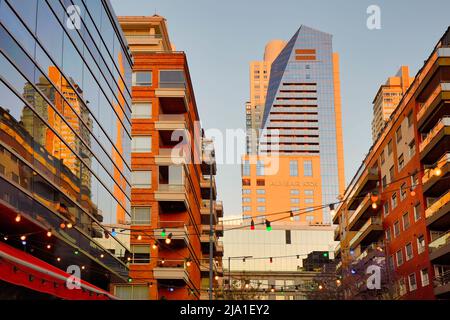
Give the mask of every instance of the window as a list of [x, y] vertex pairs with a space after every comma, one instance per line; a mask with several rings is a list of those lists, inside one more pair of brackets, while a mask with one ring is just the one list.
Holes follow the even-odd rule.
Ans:
[[420, 204], [418, 204], [414, 206], [414, 220], [416, 223], [419, 219], [420, 221], [421, 215]]
[[416, 173], [412, 175], [410, 179], [411, 179], [411, 190], [413, 190], [419, 185], [418, 174], [419, 173]]
[[131, 115], [132, 119], [150, 119], [152, 116], [152, 103], [150, 102], [136, 102], [132, 104], [132, 113]]
[[400, 198], [402, 202], [406, 197], [407, 193], [407, 187], [406, 183], [403, 183], [400, 188]]
[[257, 179], [256, 184], [257, 182], [257, 186], [265, 186], [265, 180], [263, 179]]
[[251, 194], [251, 189], [243, 189], [242, 192], [242, 194], [249, 195], [247, 194]]
[[383, 164], [385, 163], [385, 155], [384, 150], [383, 150], [380, 155], [380, 159], [382, 165]]
[[383, 205], [383, 210], [384, 216], [387, 216], [389, 213], [389, 202], [385, 202]]
[[249, 176], [250, 174], [250, 164], [248, 160], [245, 160], [243, 164], [243, 170], [242, 175], [245, 176]]
[[249, 179], [242, 179], [242, 185], [245, 186], [250, 186], [251, 184], [251, 180]]
[[266, 207], [264, 206], [258, 206], [257, 209], [258, 212], [265, 212], [266, 211]]
[[406, 286], [405, 280], [406, 279], [402, 278], [400, 279], [399, 280], [399, 295], [401, 296], [405, 295], [407, 291]]
[[314, 191], [312, 190], [305, 190], [304, 192], [305, 196], [313, 196], [314, 195]]
[[398, 158], [398, 163], [399, 171], [402, 170], [405, 164], [404, 157], [402, 153]]
[[134, 225], [150, 225], [151, 223], [151, 207], [132, 207], [131, 214], [132, 212], [131, 223]]
[[285, 230], [286, 245], [287, 244], [291, 244], [291, 231], [289, 230]]
[[425, 239], [423, 235], [419, 235], [417, 239], [417, 248], [418, 254], [420, 254], [424, 252], [425, 250]]
[[382, 177], [382, 183], [383, 189], [385, 189], [387, 185], [387, 179], [385, 175]]
[[429, 283], [429, 278], [428, 269], [426, 268], [427, 269], [422, 269], [420, 273], [421, 275], [421, 279], [422, 287], [424, 287], [428, 285], [429, 285], [430, 281]]
[[394, 193], [393, 194], [391, 198], [391, 205], [392, 209], [396, 208], [397, 204], [397, 194], [396, 192]]
[[388, 228], [385, 232], [386, 240], [389, 241], [391, 240], [391, 230], [389, 229]]
[[151, 86], [152, 84], [152, 72], [150, 71], [134, 71], [132, 75], [132, 85], [135, 86]]
[[401, 128], [402, 130], [401, 126], [397, 129], [396, 134], [396, 140], [398, 144], [402, 139], [402, 132]]
[[132, 171], [131, 183], [133, 188], [151, 188], [152, 184], [151, 180], [152, 176], [152, 172], [150, 171]]
[[296, 160], [290, 160], [289, 164], [290, 172], [290, 176], [298, 176], [298, 161]]
[[185, 86], [185, 78], [184, 71], [182, 70], [161, 70], [159, 73], [159, 87], [162, 88], [184, 88]]
[[152, 141], [151, 136], [133, 136], [132, 139], [132, 152], [151, 152], [152, 148], [151, 147]]
[[291, 189], [290, 192], [291, 195], [299, 195], [299, 193], [300, 193], [298, 189]]
[[257, 169], [256, 167], [257, 171], [257, 176], [263, 176], [264, 174], [264, 165], [263, 161], [259, 160], [257, 162]]
[[312, 222], [314, 220], [314, 216], [310, 215], [307, 215], [305, 219], [306, 219], [306, 221]]
[[403, 230], [407, 230], [408, 229], [410, 225], [410, 221], [409, 214], [407, 211], [402, 217], [403, 225]]
[[388, 155], [392, 155], [391, 154], [393, 150], [392, 145], [392, 141], [391, 139], [388, 143]]
[[397, 267], [401, 266], [403, 263], [403, 255], [402, 250], [400, 250], [396, 252]]
[[394, 230], [394, 236], [395, 238], [399, 236], [400, 232], [400, 226], [399, 221], [396, 221], [394, 224], [393, 228]]
[[297, 198], [291, 198], [290, 201], [291, 203], [298, 204], [299, 203], [299, 199]]
[[313, 176], [312, 163], [312, 161], [310, 160], [306, 160], [303, 162], [304, 168], [304, 176]]
[[415, 140], [412, 140], [409, 144], [408, 146], [409, 154], [410, 157], [413, 157], [415, 154], [416, 153]]
[[266, 198], [257, 198], [257, 202], [262, 203], [266, 202]]
[[250, 203], [251, 202], [251, 198], [245, 197], [241, 200], [243, 200], [243, 203]]
[[409, 290], [412, 291], [416, 290], [417, 288], [416, 278], [416, 274], [414, 273], [413, 273], [408, 276], [409, 286]]
[[148, 245], [131, 245], [131, 263], [136, 264], [146, 264], [150, 262], [150, 246]]
[[412, 259], [413, 257], [413, 252], [412, 245], [413, 244], [409, 243], [405, 246], [406, 260], [407, 261], [408, 261]]
[[257, 189], [256, 192], [257, 194], [262, 195], [266, 193], [265, 190], [266, 189]]
[[407, 116], [407, 119], [408, 127], [411, 127], [413, 124], [413, 113], [414, 112], [410, 111]]
[[148, 285], [116, 285], [115, 288], [115, 295], [121, 299], [124, 300], [149, 300], [149, 290]]
[[390, 175], [389, 177], [391, 183], [394, 179], [394, 166], [392, 166], [389, 170], [389, 175]]
[[311, 198], [306, 198], [305, 200], [305, 204], [311, 204], [315, 201]]
[[249, 206], [243, 206], [243, 210], [244, 212], [248, 212], [251, 211], [251, 207]]

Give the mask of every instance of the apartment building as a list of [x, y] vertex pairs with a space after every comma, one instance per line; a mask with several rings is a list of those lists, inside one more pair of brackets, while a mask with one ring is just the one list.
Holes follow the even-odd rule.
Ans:
[[221, 275], [221, 257], [224, 248], [216, 238], [224, 232], [218, 222], [223, 213], [223, 205], [218, 201], [215, 180], [216, 168], [212, 142], [206, 138], [201, 126], [185, 52], [174, 51], [168, 37], [166, 21], [163, 17], [155, 16], [119, 17], [119, 22], [128, 41], [134, 60], [132, 91], [132, 199], [130, 278], [132, 282], [124, 286], [116, 286], [116, 292], [119, 296], [131, 299], [200, 299], [208, 296], [209, 278], [210, 209], [213, 215], [213, 239], [214, 271], [213, 282], [217, 285], [217, 277]]
[[[367, 270], [355, 267], [362, 262], [380, 266], [391, 297], [403, 299], [440, 299], [449, 297], [449, 216], [448, 195], [449, 189], [447, 168], [448, 164], [449, 134], [448, 110], [449, 96], [450, 30], [447, 30], [435, 47], [394, 111], [389, 122], [370, 150], [346, 191], [333, 219], [334, 223], [338, 225], [335, 234], [335, 240], [341, 240], [336, 252], [341, 261], [336, 270], [343, 275], [343, 285], [362, 281], [359, 286], [349, 286], [346, 295], [350, 299], [367, 293], [368, 287], [362, 283], [367, 278], [360, 275]], [[376, 251], [383, 253], [376, 255], [377, 259], [373, 258]]]

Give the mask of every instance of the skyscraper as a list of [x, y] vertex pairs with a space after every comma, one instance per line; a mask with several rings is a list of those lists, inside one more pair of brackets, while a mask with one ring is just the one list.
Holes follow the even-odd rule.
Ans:
[[400, 101], [402, 97], [415, 78], [409, 76], [409, 68], [406, 66], [401, 66], [396, 75], [388, 78], [384, 85], [381, 85], [373, 101], [372, 139], [374, 143], [381, 133], [386, 123], [389, 119], [392, 113]]
[[[3, 263], [0, 272], [0, 293], [18, 298], [85, 299], [115, 299], [109, 292], [111, 283], [127, 283], [129, 244], [111, 232], [110, 225], [130, 222], [130, 208], [131, 76], [132, 60], [112, 9], [108, 1], [77, 1], [77, 7], [58, 1], [18, 1], [2, 0], [0, 4], [0, 146], [0, 255]], [[83, 290], [71, 290], [64, 279], [70, 276], [69, 270], [78, 265]]]
[[[322, 204], [335, 202], [344, 189], [344, 176], [338, 55], [332, 52], [332, 36], [328, 34], [302, 25], [272, 63], [269, 83], [262, 122], [258, 156], [244, 156], [242, 170], [243, 198], [243, 215], [264, 218], [266, 214], [283, 211], [296, 213], [292, 219], [301, 223], [317, 224], [330, 222], [328, 208], [320, 208]], [[267, 156], [277, 163], [277, 170], [272, 170], [274, 165], [266, 162]], [[284, 213], [285, 218], [290, 217]]]

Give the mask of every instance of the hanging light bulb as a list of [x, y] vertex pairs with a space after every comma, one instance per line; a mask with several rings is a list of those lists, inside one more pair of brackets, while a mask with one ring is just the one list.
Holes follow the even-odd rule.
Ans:
[[297, 255], [297, 260], [301, 259], [300, 258], [300, 255]]
[[379, 192], [375, 191], [371, 193], [370, 194], [370, 198], [372, 202], [377, 202], [379, 198], [378, 193]]
[[22, 241], [22, 245], [24, 245], [25, 246], [27, 242], [26, 241]]
[[190, 259], [187, 259], [186, 264], [187, 267], [190, 267], [191, 266], [191, 262]]
[[25, 241], [26, 240], [26, 236], [24, 235], [23, 234], [20, 238], [20, 240]]
[[6, 242], [8, 240], [8, 236], [4, 236], [3, 238]]
[[117, 237], [117, 231], [116, 233], [115, 228], [112, 228], [111, 233], [111, 235], [115, 237], [116, 235]]
[[437, 167], [433, 170], [433, 174], [436, 176], [440, 176], [442, 173], [442, 172], [441, 168]]
[[104, 237], [107, 239], [109, 239], [110, 235], [108, 231], [106, 229], [104, 232]]
[[18, 214], [15, 219], [15, 220], [17, 223], [21, 221], [21, 216], [22, 215]]
[[290, 213], [290, 220], [293, 221], [294, 221], [294, 216], [292, 210]]
[[251, 219], [251, 224], [250, 228], [251, 230], [255, 230], [255, 224], [253, 219]]
[[339, 279], [338, 280], [337, 278], [336, 283], [338, 286], [341, 284], [341, 280]]
[[273, 259], [274, 258], [270, 257], [270, 263], [273, 263]]
[[104, 258], [104, 254], [102, 254], [101, 253], [100, 258]]
[[82, 268], [80, 269], [85, 270], [85, 266], [84, 265], [80, 267]]
[[67, 223], [67, 228], [70, 229], [73, 227], [73, 224], [70, 222]]
[[142, 235], [138, 235], [137, 238], [137, 240], [140, 240], [138, 241], [142, 240]]
[[59, 262], [61, 261], [61, 258], [59, 257], [58, 256], [56, 260]]
[[330, 204], [329, 207], [331, 217], [332, 216], [334, 216], [336, 212], [335, 213], [335, 208], [334, 204]]
[[51, 249], [51, 245], [49, 243], [46, 247], [47, 249]]
[[46, 237], [51, 237], [52, 235], [52, 234], [51, 230], [49, 230], [46, 235], [48, 236]]
[[373, 202], [375, 203], [371, 203], [373, 204], [371, 205], [373, 209], [377, 209], [378, 205], [377, 207], [377, 203]]
[[167, 230], [163, 229], [162, 228], [161, 237], [166, 237], [166, 231]]
[[250, 288], [249, 287], [249, 283], [246, 283], [245, 286], [246, 289]]
[[322, 290], [323, 288], [322, 284], [321, 286], [320, 284], [318, 287], [319, 290]]
[[215, 277], [216, 282], [217, 281], [219, 280], [219, 276], [217, 274]]
[[410, 190], [410, 194], [413, 198], [416, 194], [416, 192], [415, 191], [411, 186]]
[[161, 264], [164, 264], [165, 262], [165, 258], [162, 258], [161, 260]]
[[273, 285], [272, 285], [270, 290], [272, 293], [275, 292], [275, 289]]
[[172, 233], [169, 233], [166, 239], [165, 238], [165, 243], [168, 244], [170, 244], [172, 240], [171, 241], [172, 237]]
[[246, 258], [244, 256], [243, 260], [244, 264], [246, 262]]
[[66, 227], [66, 223], [65, 222], [61, 222], [60, 224], [60, 228], [63, 229], [67, 228]]
[[152, 246], [152, 249], [155, 250], [157, 249], [157, 244], [155, 241]]

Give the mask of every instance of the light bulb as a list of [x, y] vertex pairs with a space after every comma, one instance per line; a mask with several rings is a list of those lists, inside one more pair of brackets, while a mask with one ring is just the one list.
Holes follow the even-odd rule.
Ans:
[[435, 168], [433, 172], [435, 176], [439, 176], [443, 173], [442, 172], [441, 168], [437, 167], [438, 168]]
[[23, 241], [27, 240], [26, 239], [26, 236], [24, 235], [23, 235], [19, 238]]
[[21, 220], [21, 215], [18, 214], [15, 219], [16, 222], [20, 222]]
[[51, 237], [52, 236], [52, 232], [50, 231], [48, 231], [46, 235], [48, 236], [46, 237]]
[[372, 203], [372, 207], [373, 209], [377, 209], [377, 205], [374, 201], [374, 203]]

